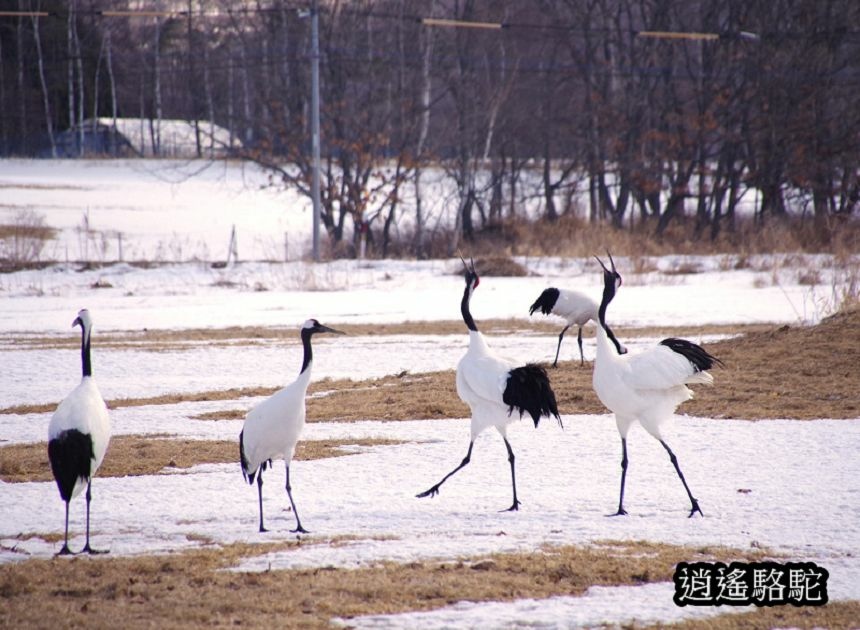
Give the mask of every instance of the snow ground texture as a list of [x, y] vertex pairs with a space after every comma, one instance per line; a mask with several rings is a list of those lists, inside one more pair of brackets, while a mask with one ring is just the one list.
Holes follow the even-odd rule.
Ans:
[[[351, 568], [383, 561], [444, 560], [607, 540], [641, 540], [698, 546], [763, 547], [792, 560], [815, 561], [830, 570], [830, 599], [860, 599], [860, 483], [860, 421], [719, 420], [678, 416], [666, 435], [706, 516], [688, 519], [688, 499], [661, 446], [639, 428], [631, 431], [625, 518], [605, 518], [617, 505], [621, 445], [610, 415], [564, 415], [565, 429], [546, 421], [536, 431], [528, 421], [513, 424], [509, 433], [516, 458], [520, 513], [497, 512], [510, 504], [510, 478], [504, 445], [492, 430], [478, 438], [471, 464], [448, 481], [435, 499], [414, 498], [459, 463], [468, 446], [468, 419], [308, 424], [303, 439], [387, 438], [403, 444], [355, 448], [350, 456], [292, 464], [293, 493], [309, 534], [300, 548], [246, 559], [235, 571], [331, 566]], [[311, 316], [331, 325], [457, 319], [462, 286], [457, 260], [425, 262], [242, 263], [220, 271], [200, 262], [144, 270], [123, 264], [86, 271], [70, 264], [0, 276], [0, 354], [5, 370], [0, 406], [58, 401], [79, 382], [80, 367], [77, 349], [25, 349], [13, 344], [22, 335], [77, 337], [70, 324], [79, 308], [89, 307], [95, 320], [93, 369], [106, 399], [257, 385], [277, 386], [292, 379], [301, 361], [297, 339], [238, 346], [196, 346], [160, 352], [98, 347], [99, 332], [246, 326], [295, 326]], [[284, 213], [284, 198], [259, 189], [258, 175], [232, 170], [224, 177], [210, 171], [186, 181], [132, 161], [118, 172], [115, 164], [2, 161], [0, 183], [7, 185], [0, 219], [16, 208], [33, 208], [62, 230], [55, 248], [87, 247], [76, 230], [86, 209], [97, 229], [124, 233], [129, 253], [166, 246], [165, 225], [175, 232], [174, 248], [189, 243], [211, 253], [225, 248], [230, 225], [238, 223], [240, 234], [258, 230], [260, 258], [307, 221], [300, 208]], [[832, 258], [751, 257], [742, 269], [723, 257], [671, 257], [655, 260], [656, 272], [629, 274], [634, 261], [615, 259], [626, 281], [611, 309], [612, 322], [633, 326], [749, 323], [814, 323], [830, 312], [846, 279]], [[268, 535], [256, 532], [256, 491], [243, 482], [238, 462], [129, 478], [94, 478], [93, 543], [117, 556], [174, 552], [207, 544], [288, 539], [294, 523], [283, 488], [283, 464], [266, 473], [265, 495]], [[671, 584], [591, 589], [584, 597], [460, 604], [435, 611], [353, 619], [341, 623], [371, 628], [564, 627], [651, 621], [667, 623], [683, 617], [727, 612], [674, 607]], [[453, 368], [468, 343], [464, 335], [318, 339], [313, 377], [356, 378]], [[0, 483], [0, 563], [51, 557], [57, 546], [41, 537], [62, 532], [63, 506], [53, 483]], [[507, 317], [528, 320], [527, 307], [545, 286], [573, 287], [599, 296], [600, 275], [593, 260], [518, 259], [533, 275], [522, 278], [485, 278], [472, 301], [476, 320]], [[250, 408], [258, 400], [250, 399], [124, 408], [111, 411], [113, 434], [166, 434], [192, 439], [237, 439], [242, 421], [191, 421], [190, 416], [219, 409]], [[488, 339], [496, 351], [530, 361], [550, 361], [556, 348], [554, 335], [500, 334]], [[0, 414], [0, 446], [44, 441], [51, 413]], [[84, 503], [76, 500], [69, 515], [74, 549], [83, 545]], [[820, 270], [821, 282], [811, 287], [798, 279], [808, 269]], [[563, 358], [577, 356], [572, 336], [562, 348]], [[349, 535], [349, 541], [330, 547], [325, 539]], [[651, 339], [624, 341], [633, 350]], [[693, 266], [698, 273], [661, 273]], [[586, 340], [586, 359], [593, 357], [593, 341]], [[299, 233], [290, 248], [306, 246]]]

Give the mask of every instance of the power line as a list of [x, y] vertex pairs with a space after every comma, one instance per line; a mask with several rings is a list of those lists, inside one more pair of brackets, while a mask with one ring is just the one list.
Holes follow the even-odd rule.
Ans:
[[[579, 36], [592, 35], [626, 34], [632, 37], [669, 40], [728, 41], [736, 40], [755, 41], [794, 39], [849, 38], [860, 38], [860, 30], [849, 30], [840, 27], [831, 31], [785, 31], [761, 30], [757, 32], [742, 29], [706, 32], [639, 29], [615, 29], [604, 27], [587, 27], [572, 23], [498, 22], [403, 14], [372, 10], [359, 10], [340, 8], [337, 13], [363, 18], [368, 18], [416, 23], [426, 27], [441, 27], [504, 31], [523, 30], [557, 31]], [[162, 10], [137, 9], [123, 10], [75, 9], [75, 15], [83, 16], [130, 19], [167, 17], [201, 19], [220, 19], [255, 16], [288, 12], [299, 14], [308, 12], [307, 3], [298, 3], [272, 7], [243, 7], [238, 9]], [[69, 12], [53, 11], [19, 11], [0, 11], [0, 17], [45, 17], [66, 19]]]

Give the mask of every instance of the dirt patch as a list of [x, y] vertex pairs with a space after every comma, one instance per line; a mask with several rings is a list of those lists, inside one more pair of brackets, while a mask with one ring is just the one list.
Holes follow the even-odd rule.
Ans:
[[[116, 436], [111, 441], [105, 458], [96, 477], [112, 477], [152, 475], [171, 468], [189, 468], [194, 465], [212, 463], [235, 463], [239, 471], [238, 435], [236, 441], [196, 440], [169, 439], [164, 436]], [[47, 455], [47, 443], [8, 446], [0, 448], [0, 481], [9, 482], [53, 481], [53, 477]], [[363, 447], [400, 444], [397, 440], [378, 439], [300, 440], [294, 457], [298, 460], [311, 460], [348, 455], [352, 452], [343, 447], [356, 445]]]
[[678, 561], [753, 560], [760, 556], [735, 550], [719, 548], [694, 549], [647, 543], [608, 543], [582, 547], [548, 548], [540, 552], [471, 557], [451, 562], [382, 563], [375, 567], [345, 570], [332, 568], [254, 573], [223, 572], [244, 557], [293, 548], [306, 543], [294, 542], [271, 545], [236, 544], [170, 555], [123, 558], [86, 558], [34, 560], [0, 566], [0, 590], [5, 604], [0, 610], [0, 624], [4, 627], [125, 627], [193, 628], [220, 625], [252, 627], [328, 627], [332, 617], [428, 610], [462, 601], [509, 601], [522, 598], [544, 598], [559, 595], [580, 595], [592, 585], [638, 584], [669, 580]]

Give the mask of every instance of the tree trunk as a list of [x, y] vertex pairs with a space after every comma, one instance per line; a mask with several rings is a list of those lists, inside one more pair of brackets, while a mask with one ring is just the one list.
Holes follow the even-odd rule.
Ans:
[[69, 129], [74, 129], [76, 120], [75, 113], [75, 108], [74, 63], [74, 52], [72, 30], [72, 22], [74, 18], [74, 7], [70, 4], [67, 19], [67, 44], [66, 48], [67, 54], [67, 94], [68, 116], [68, 123]]
[[76, 14], [72, 24], [72, 31], [74, 40], [75, 56], [75, 62], [77, 74], [77, 91], [78, 95], [77, 112], [77, 123], [79, 156], [83, 156], [85, 152], [85, 131], [84, 127], [85, 107], [84, 72], [83, 73], [82, 52], [78, 32]]
[[[23, 32], [24, 16], [18, 18], [16, 25], [17, 88], [19, 96], [18, 102], [19, 108], [18, 114], [19, 126], [19, 137], [23, 140], [27, 137], [28, 131], [28, 126], [26, 100], [23, 96], [25, 93], [25, 83], [24, 79], [25, 75], [24, 61], [25, 59], [23, 37]], [[44, 80], [42, 76], [43, 70], [41, 64], [41, 52], [39, 52], [39, 69], [41, 82], [44, 90]], [[52, 131], [49, 126], [48, 132], [51, 139], [52, 149], [54, 152]], [[23, 11], [23, 1], [18, 0], [18, 9]]]
[[431, 65], [433, 45], [433, 29], [423, 29], [424, 39], [420, 95], [421, 113], [418, 138], [416, 146], [416, 165], [414, 177], [414, 185], [416, 209], [414, 245], [416, 252], [416, 256], [420, 259], [424, 257], [424, 235], [423, 194], [421, 186], [422, 169], [426, 141], [429, 133], [430, 119], [431, 87]]
[[545, 204], [545, 209], [544, 216], [547, 221], [554, 222], [558, 219], [558, 215], [554, 199], [556, 188], [552, 183], [551, 178], [551, 170], [550, 147], [549, 142], [547, 139], [544, 143], [543, 178], [543, 188]]
[[39, 19], [37, 15], [32, 18], [34, 33], [34, 38], [36, 46], [39, 77], [42, 90], [46, 121], [46, 126], [51, 147], [52, 157], [56, 158], [58, 156], [53, 127], [48, 90], [45, 77], [43, 55], [39, 30]]
[[111, 33], [108, 29], [107, 34], [107, 66], [110, 85], [112, 113], [112, 124], [110, 132], [111, 154], [116, 155], [117, 151], [116, 132], [118, 107], [117, 100], [116, 84], [113, 71], [112, 56], [112, 48]]
[[153, 62], [154, 70], [154, 91], [155, 111], [154, 122], [150, 124], [152, 138], [153, 154], [157, 156], [161, 155], [161, 137], [160, 133], [162, 118], [162, 100], [160, 63], [160, 51], [161, 45], [160, 34], [161, 30], [160, 27], [161, 21], [159, 17], [155, 17], [155, 27], [154, 56]]

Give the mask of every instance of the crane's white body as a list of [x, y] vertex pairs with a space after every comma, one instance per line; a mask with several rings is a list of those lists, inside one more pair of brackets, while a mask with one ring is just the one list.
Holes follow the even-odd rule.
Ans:
[[502, 400], [511, 368], [517, 367], [516, 362], [503, 358], [492, 353], [488, 347], [482, 334], [478, 331], [469, 331], [469, 346], [467, 351], [458, 363], [456, 377], [457, 394], [471, 408], [471, 437], [473, 441], [481, 432], [490, 427], [495, 427], [504, 438], [506, 434], [506, 428], [508, 424], [519, 417], [509, 413], [509, 407]]
[[271, 459], [282, 459], [288, 464], [293, 458], [296, 446], [305, 424], [306, 414], [305, 398], [311, 376], [311, 363], [297, 379], [251, 409], [246, 415], [243, 430], [243, 442], [247, 465], [246, 473], [256, 473], [262, 464]]
[[712, 384], [714, 378], [706, 371], [697, 371], [687, 358], [663, 345], [658, 345], [637, 353], [618, 355], [609, 340], [603, 326], [597, 325], [597, 350], [593, 374], [593, 387], [598, 397], [604, 405], [615, 414], [618, 430], [622, 438], [626, 438], [628, 431], [636, 420], [652, 435], [661, 440], [660, 426], [673, 415], [679, 404], [693, 397], [693, 393], [686, 385], [695, 383]]
[[534, 364], [519, 365], [515, 362], [498, 356], [491, 352], [476, 325], [470, 311], [469, 305], [472, 294], [480, 281], [473, 264], [467, 266], [464, 259], [466, 285], [461, 303], [461, 313], [469, 333], [469, 347], [457, 365], [456, 382], [458, 395], [471, 409], [471, 437], [467, 453], [460, 465], [427, 490], [416, 495], [418, 498], [435, 496], [446, 480], [467, 465], [470, 461], [475, 439], [486, 428], [494, 426], [501, 435], [508, 453], [511, 475], [513, 502], [508, 511], [517, 511], [520, 503], [517, 497], [515, 473], [515, 456], [506, 435], [507, 425], [514, 420], [513, 411], [517, 409], [519, 418], [526, 412], [530, 415], [536, 428], [542, 416], [554, 416], [561, 423], [555, 396], [545, 370]]
[[243, 476], [252, 485], [256, 477], [258, 491], [259, 515], [259, 531], [265, 533], [262, 496], [263, 474], [271, 460], [281, 459], [285, 460], [286, 490], [296, 520], [296, 528], [290, 531], [308, 533], [302, 526], [291, 492], [290, 465], [297, 443], [305, 424], [306, 414], [305, 398], [311, 377], [313, 358], [311, 338], [314, 334], [324, 332], [339, 334], [343, 333], [323, 325], [313, 318], [303, 324], [300, 334], [303, 346], [303, 360], [299, 376], [294, 381], [251, 409], [247, 414], [240, 436], [240, 460]]
[[617, 515], [627, 515], [623, 505], [626, 475], [628, 464], [626, 438], [632, 424], [638, 421], [666, 450], [691, 503], [690, 518], [696, 513], [703, 514], [685, 479], [676, 456], [661, 435], [661, 425], [673, 415], [678, 405], [692, 397], [692, 391], [686, 386], [693, 383], [712, 384], [714, 379], [706, 370], [721, 362], [699, 346], [686, 340], [674, 338], [666, 338], [656, 346], [635, 354], [615, 353], [610, 342], [611, 333], [606, 322], [606, 309], [623, 281], [610, 255], [611, 270], [598, 258], [604, 272], [604, 292], [598, 311], [597, 350], [593, 373], [593, 387], [600, 400], [615, 416], [617, 428], [622, 441], [621, 480]]
[[[95, 381], [92, 376], [85, 376], [74, 390], [64, 398], [53, 415], [49, 424], [48, 437], [49, 441], [60, 439], [66, 432], [75, 430], [89, 437], [92, 441], [93, 455], [91, 462], [90, 477], [94, 476], [103, 461], [109, 442], [111, 433], [108, 410]], [[78, 478], [72, 493], [72, 498], [78, 496], [88, 483], [89, 478]]]
[[560, 317], [567, 321], [568, 324], [582, 327], [590, 321], [597, 322], [598, 314], [598, 303], [589, 296], [584, 293], [575, 290], [559, 289], [559, 296], [552, 310], [552, 314]]

